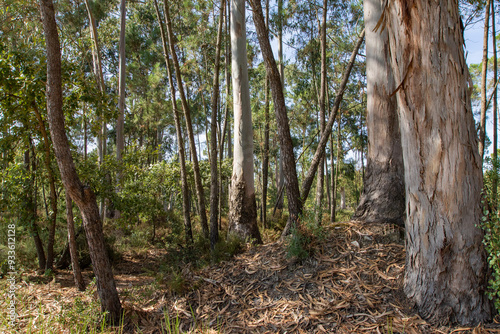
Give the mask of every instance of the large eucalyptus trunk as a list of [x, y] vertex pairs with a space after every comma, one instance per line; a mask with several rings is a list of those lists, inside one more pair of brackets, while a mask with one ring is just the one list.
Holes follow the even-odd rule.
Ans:
[[352, 219], [368, 222], [384, 222], [397, 224], [403, 227], [405, 204], [403, 162], [401, 140], [397, 112], [397, 104], [396, 97], [391, 95], [396, 87], [391, 67], [389, 50], [387, 29], [380, 28], [376, 29], [377, 24], [382, 14], [382, 0], [364, 0], [364, 14], [366, 33], [366, 66], [367, 88], [367, 113], [366, 117], [368, 136], [368, 146], [367, 167], [364, 182], [364, 187], [360, 202]]
[[257, 224], [257, 213], [254, 184], [253, 147], [253, 134], [247, 64], [245, 11], [245, 0], [231, 0], [231, 39], [232, 61], [233, 104], [234, 118], [234, 145], [233, 168], [230, 193], [229, 224], [228, 234], [233, 234], [243, 239], [252, 238], [258, 243], [262, 243]]
[[97, 289], [101, 302], [102, 311], [108, 311], [112, 321], [118, 323], [122, 310], [104, 240], [101, 221], [95, 195], [89, 187], [83, 185], [78, 176], [71, 153], [68, 139], [65, 130], [65, 124], [63, 110], [61, 63], [61, 53], [54, 8], [52, 0], [40, 0], [40, 4], [47, 51], [47, 86], [46, 90], [47, 100], [47, 107], [51, 135], [55, 153], [64, 186], [81, 211], [93, 267], [97, 282]]
[[473, 325], [491, 320], [490, 304], [485, 294], [487, 283], [487, 267], [484, 249], [482, 244], [483, 234], [478, 226], [481, 220], [482, 160], [477, 148], [477, 139], [469, 93], [467, 65], [464, 58], [463, 39], [457, 0], [424, 1], [420, 0], [397, 0], [389, 3], [384, 17], [389, 36], [391, 60], [395, 81], [399, 85], [396, 92], [403, 151], [406, 195], [406, 262], [404, 282], [404, 291], [423, 318], [433, 323], [456, 322], [463, 325]]

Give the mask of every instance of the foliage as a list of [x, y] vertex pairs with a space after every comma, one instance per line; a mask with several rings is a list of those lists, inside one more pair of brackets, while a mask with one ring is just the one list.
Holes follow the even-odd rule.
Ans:
[[485, 160], [486, 169], [484, 173], [484, 197], [483, 204], [485, 207], [481, 225], [484, 231], [484, 238], [483, 242], [488, 256], [488, 263], [491, 270], [491, 277], [489, 283], [488, 297], [494, 301], [494, 305], [500, 313], [500, 212], [498, 209], [498, 198], [495, 204], [493, 200], [493, 181], [495, 177], [498, 181], [499, 175], [494, 173], [493, 163], [498, 165], [498, 161], [495, 162], [492, 157], [487, 157]]
[[319, 243], [323, 242], [326, 237], [326, 233], [323, 227], [319, 222], [315, 221], [315, 210], [307, 210], [302, 216], [297, 226], [292, 227], [291, 232], [286, 243], [287, 255], [288, 258], [293, 258], [301, 261], [313, 255]]

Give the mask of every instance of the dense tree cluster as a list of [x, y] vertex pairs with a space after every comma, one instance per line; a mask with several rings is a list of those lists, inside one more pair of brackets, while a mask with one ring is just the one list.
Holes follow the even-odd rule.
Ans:
[[[305, 210], [313, 210], [317, 226], [349, 217], [362, 221], [395, 223], [406, 230], [407, 252], [405, 291], [423, 317], [432, 321], [471, 324], [491, 319], [490, 303], [485, 296], [487, 263], [482, 241], [483, 233], [477, 226], [482, 218], [483, 164], [487, 103], [487, 49], [482, 69], [481, 120], [476, 132], [471, 102], [479, 98], [464, 58], [463, 27], [485, 10], [485, 46], [488, 38], [488, 19], [495, 11], [494, 1], [460, 3], [455, 1], [352, 0], [276, 1], [265, 0], [189, 1], [150, 0], [141, 2], [85, 0], [1, 0], [0, 25], [0, 169], [2, 208], [0, 222], [14, 221], [25, 239], [32, 238], [40, 271], [53, 270], [68, 229], [76, 285], [84, 289], [77, 264], [74, 221], [83, 223], [103, 309], [117, 322], [122, 311], [107, 254], [104, 229], [123, 231], [146, 226], [155, 242], [157, 228], [164, 227], [181, 247], [193, 247], [198, 239], [209, 240], [211, 252], [226, 233], [261, 244], [265, 230], [277, 230], [283, 237], [298, 230]], [[488, 207], [495, 210], [498, 184], [495, 129], [493, 164], [485, 181], [491, 197]], [[494, 82], [493, 116], [496, 122], [496, 78]], [[478, 77], [479, 67], [471, 67], [472, 78]], [[80, 211], [73, 216], [72, 201]], [[489, 224], [487, 235], [495, 228]]]

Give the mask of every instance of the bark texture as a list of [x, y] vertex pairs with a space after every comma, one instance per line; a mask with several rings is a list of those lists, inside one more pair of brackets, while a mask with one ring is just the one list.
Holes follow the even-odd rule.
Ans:
[[300, 196], [295, 159], [293, 149], [293, 143], [291, 138], [289, 124], [280, 76], [272, 51], [260, 1], [261, 0], [250, 0], [254, 22], [266, 67], [273, 99], [280, 143], [281, 158], [283, 161], [283, 172], [286, 180], [285, 184], [287, 191], [288, 200], [289, 220], [290, 224], [295, 224], [302, 210], [302, 202]]
[[78, 256], [76, 242], [76, 238], [75, 234], [73, 214], [72, 207], [72, 201], [68, 191], [66, 193], [65, 197], [66, 201], [67, 224], [68, 232], [68, 245], [70, 253], [73, 274], [76, 287], [81, 291], [85, 291], [85, 283], [83, 278], [78, 260]]
[[245, 0], [231, 0], [231, 42], [232, 64], [233, 101], [234, 123], [234, 147], [233, 168], [230, 193], [229, 222], [228, 234], [234, 234], [243, 239], [252, 238], [258, 243], [262, 243], [257, 224], [257, 213], [255, 197], [253, 153], [253, 134], [248, 76], [247, 63], [246, 40], [245, 7]]
[[368, 144], [367, 167], [364, 182], [364, 186], [360, 201], [352, 219], [368, 222], [384, 222], [396, 224], [400, 226], [404, 226], [405, 197], [403, 160], [396, 97], [391, 95], [396, 88], [390, 62], [390, 54], [387, 29], [376, 26], [382, 15], [382, 0], [364, 0], [364, 14], [366, 33], [366, 65], [367, 87], [367, 116]]
[[47, 106], [51, 136], [57, 161], [64, 186], [81, 211], [93, 267], [97, 280], [97, 289], [101, 302], [102, 311], [109, 311], [111, 321], [118, 323], [122, 310], [104, 240], [103, 232], [95, 195], [92, 190], [81, 183], [72, 158], [68, 139], [66, 135], [63, 110], [60, 45], [52, 0], [40, 0], [40, 4], [47, 51], [47, 84], [46, 88]]
[[392, 68], [398, 87], [396, 91], [404, 160], [406, 199], [406, 268], [404, 282], [404, 290], [407, 296], [414, 304], [422, 317], [433, 323], [458, 323], [462, 325], [473, 325], [491, 320], [490, 304], [485, 294], [487, 282], [485, 254], [482, 243], [482, 231], [476, 226], [481, 220], [481, 196], [482, 184], [481, 157], [478, 152], [476, 133], [469, 95], [467, 66], [464, 58], [462, 29], [459, 21], [458, 0], [425, 1], [421, 0], [398, 0], [389, 2], [384, 18], [389, 34]]
[[[268, 189], [269, 167], [269, 126], [270, 120], [269, 113], [270, 105], [269, 96], [270, 92], [269, 85], [269, 81], [267, 72], [266, 71], [265, 86], [265, 95], [264, 116], [265, 120], [264, 129], [264, 147], [262, 161], [262, 220], [263, 228], [266, 228], [267, 222], [267, 193]], [[266, 29], [270, 28], [269, 27], [269, 0], [266, 0]]]

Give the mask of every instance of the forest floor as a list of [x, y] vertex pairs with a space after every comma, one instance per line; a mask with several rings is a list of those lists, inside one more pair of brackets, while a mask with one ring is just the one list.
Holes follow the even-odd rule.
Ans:
[[[333, 224], [325, 229], [322, 238], [313, 238], [311, 248], [316, 251], [304, 260], [286, 257], [288, 253], [284, 244], [277, 242], [251, 247], [231, 260], [197, 270], [187, 267], [178, 274], [177, 284], [164, 285], [158, 278], [159, 264], [164, 256], [161, 250], [149, 250], [140, 254], [128, 252], [114, 268], [116, 281], [125, 312], [125, 325], [120, 328], [106, 329], [105, 332], [130, 333], [383, 333], [500, 333], [500, 327], [497, 323], [471, 328], [453, 327], [433, 327], [419, 317], [405, 299], [402, 290], [405, 254], [403, 240], [398, 229], [376, 224], [366, 225], [354, 222]], [[18, 321], [21, 332], [37, 333], [42, 323], [51, 322], [54, 333], [65, 333], [71, 322], [80, 317], [67, 312], [60, 316], [64, 310], [75, 310], [75, 304], [93, 303], [98, 306], [95, 286], [91, 285], [87, 292], [80, 292], [75, 289], [70, 271], [61, 270], [48, 282], [36, 282], [36, 277], [22, 283], [18, 292], [23, 306]], [[85, 276], [90, 282], [91, 272], [85, 271]], [[82, 305], [81, 313], [88, 312]]]

